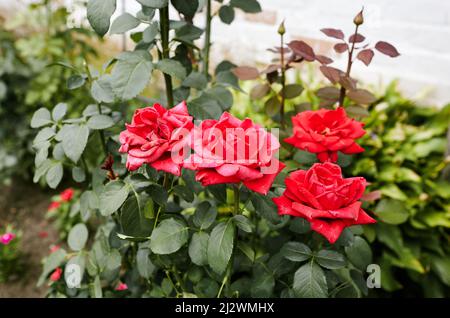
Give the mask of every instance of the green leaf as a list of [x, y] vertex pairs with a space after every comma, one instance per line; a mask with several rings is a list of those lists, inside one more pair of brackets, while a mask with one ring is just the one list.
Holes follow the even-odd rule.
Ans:
[[261, 12], [261, 7], [257, 0], [231, 0], [230, 3], [231, 6], [238, 8], [248, 13], [256, 13]]
[[209, 235], [204, 232], [197, 232], [192, 235], [191, 241], [189, 245], [189, 250], [188, 248], [189, 255], [193, 263], [199, 266], [207, 265], [208, 261], [207, 251], [208, 245]]
[[164, 59], [159, 61], [154, 65], [156, 69], [157, 69], [164, 73], [182, 80], [186, 77], [186, 71], [182, 64], [179, 62], [175, 60], [171, 59]]
[[208, 256], [208, 262], [212, 269], [218, 274], [222, 274], [225, 270], [230, 259], [233, 250], [234, 242], [235, 229], [234, 224], [231, 220], [227, 220], [229, 221], [218, 223], [213, 229], [210, 235], [210, 238], [208, 242], [207, 254]]
[[260, 194], [254, 193], [251, 196], [251, 202], [254, 207], [256, 212], [261, 216], [273, 224], [277, 224], [281, 222], [282, 218], [278, 215], [278, 211], [277, 206], [273, 202], [269, 196], [264, 196]]
[[58, 185], [62, 179], [63, 175], [63, 166], [61, 162], [54, 162], [50, 167], [47, 172], [46, 177], [46, 181], [49, 187], [53, 189], [55, 189]]
[[212, 207], [210, 203], [206, 201], [202, 201], [197, 207], [195, 211], [195, 213], [193, 217], [193, 223], [202, 230], [206, 230], [208, 228], [213, 224], [215, 220], [217, 215], [217, 211], [216, 209]]
[[188, 0], [190, 1], [182, 0], [171, 0], [172, 5], [174, 6], [177, 11], [181, 13], [187, 17], [193, 17], [195, 14], [199, 6], [199, 1], [197, 0]]
[[84, 85], [85, 81], [85, 78], [82, 76], [77, 74], [69, 77], [67, 81], [67, 88], [70, 90], [72, 90], [80, 87]]
[[382, 199], [377, 205], [375, 209], [375, 214], [384, 222], [390, 224], [399, 224], [404, 223], [408, 219], [409, 215], [408, 211], [403, 203], [403, 202], [393, 199]]
[[[125, 201], [121, 210], [120, 220], [123, 233], [124, 234], [131, 237], [144, 238], [149, 236], [151, 232], [153, 224], [150, 219], [145, 218], [143, 208], [141, 208], [141, 202], [133, 195]], [[152, 208], [152, 206], [149, 207]]]
[[43, 271], [41, 275], [37, 284], [37, 286], [41, 286], [45, 281], [45, 280], [49, 274], [63, 263], [67, 254], [65, 250], [61, 248], [52, 253], [45, 259], [43, 267]]
[[84, 248], [88, 238], [88, 230], [85, 224], [83, 223], [78, 223], [69, 231], [67, 242], [69, 247], [74, 251], [79, 251]]
[[109, 80], [111, 76], [109, 75], [104, 75], [98, 79], [93, 81], [92, 83], [91, 90], [91, 94], [94, 99], [99, 103], [112, 103], [114, 100], [114, 93], [112, 88], [111, 83]]
[[289, 84], [285, 86], [284, 94], [286, 99], [291, 99], [297, 97], [302, 93], [303, 89], [303, 88], [301, 85], [297, 84]]
[[83, 152], [86, 146], [88, 140], [89, 134], [89, 128], [85, 125], [64, 125], [63, 127], [57, 135], [62, 142], [62, 146], [67, 157], [73, 161], [73, 162], [77, 163]]
[[219, 85], [216, 85], [206, 90], [203, 94], [217, 101], [223, 110], [227, 110], [230, 109], [233, 104], [233, 96], [229, 89], [223, 87]]
[[196, 119], [202, 120], [207, 119], [217, 119], [222, 115], [223, 111], [219, 103], [214, 99], [212, 99], [205, 94], [203, 94], [198, 97], [190, 101], [187, 106], [190, 114]]
[[86, 177], [84, 169], [83, 169], [80, 167], [75, 166], [75, 167], [72, 168], [72, 176], [73, 180], [79, 183], [85, 181]]
[[186, 77], [182, 83], [183, 86], [194, 88], [199, 90], [203, 90], [206, 86], [208, 81], [204, 74], [197, 72], [193, 71]]
[[135, 28], [140, 24], [140, 22], [137, 18], [132, 15], [128, 13], [123, 13], [123, 14], [117, 17], [113, 22], [111, 26], [110, 33], [113, 34], [118, 34], [126, 32]]
[[279, 112], [281, 107], [281, 103], [277, 96], [273, 96], [268, 99], [267, 100], [264, 105], [265, 109], [265, 113], [266, 112], [268, 116], [272, 117], [278, 114]]
[[303, 165], [310, 165], [317, 162], [317, 158], [316, 154], [301, 150], [297, 150], [293, 158], [294, 160]]
[[30, 124], [32, 128], [38, 128], [49, 124], [52, 123], [51, 119], [51, 115], [49, 110], [45, 108], [39, 108], [33, 115], [31, 120], [31, 124]]
[[100, 208], [100, 213], [105, 216], [109, 216], [120, 208], [127, 198], [129, 190], [127, 186], [121, 181], [113, 181], [105, 185], [103, 190], [100, 194], [99, 200]]
[[257, 298], [267, 298], [273, 296], [273, 291], [275, 284], [275, 279], [273, 275], [262, 267], [263, 266], [258, 266], [253, 275], [251, 283], [251, 296]]
[[224, 5], [220, 7], [219, 12], [219, 17], [221, 21], [227, 24], [231, 24], [234, 19], [235, 15], [235, 13], [233, 7], [226, 5]]
[[310, 248], [306, 245], [302, 243], [298, 242], [288, 242], [281, 248], [281, 253], [285, 258], [295, 262], [302, 262], [311, 258], [312, 254], [312, 252]]
[[230, 71], [220, 71], [216, 76], [216, 82], [228, 86], [230, 86], [236, 89], [241, 91], [241, 89], [239, 85], [238, 78]]
[[350, 262], [354, 264], [358, 269], [365, 271], [367, 267], [372, 261], [372, 252], [367, 242], [362, 238], [355, 235], [353, 243], [349, 246], [345, 247], [345, 252]]
[[49, 127], [44, 127], [46, 128], [41, 129], [33, 141], [33, 147], [39, 149], [44, 148], [44, 146], [48, 149], [50, 145], [48, 141], [51, 137], [55, 136], [55, 132], [53, 128]]
[[153, 41], [157, 35], [159, 31], [158, 24], [157, 22], [152, 22], [143, 32], [143, 41], [147, 43], [149, 43]]
[[168, 0], [137, 0], [138, 2], [147, 7], [154, 8], [158, 8], [156, 9], [162, 8], [168, 6]]
[[253, 228], [254, 226], [248, 218], [242, 215], [234, 215], [232, 219], [233, 221], [236, 225], [239, 228], [243, 231], [248, 233], [252, 233], [253, 232]]
[[79, 252], [78, 254], [70, 258], [66, 265], [64, 269], [64, 278], [66, 285], [70, 288], [80, 288], [80, 283], [83, 277], [85, 269], [85, 254]]
[[114, 125], [114, 121], [111, 117], [107, 115], [103, 115], [99, 114], [100, 115], [95, 115], [89, 118], [87, 125], [90, 129], [99, 130], [105, 129], [113, 126]]
[[343, 255], [335, 251], [329, 250], [322, 250], [318, 252], [318, 253], [315, 257], [316, 262], [321, 266], [326, 268], [329, 269], [337, 269], [345, 266], [345, 259]]
[[302, 266], [295, 272], [293, 288], [297, 296], [303, 298], [326, 298], [328, 295], [328, 290], [327, 283], [325, 275], [323, 271], [318, 265], [312, 261]]
[[431, 267], [434, 272], [435, 272], [442, 282], [448, 286], [450, 286], [450, 257], [447, 255], [442, 257], [440, 256], [432, 256], [431, 259]]
[[184, 200], [188, 202], [192, 202], [194, 199], [194, 194], [192, 190], [188, 187], [184, 185], [177, 185], [173, 187], [173, 190], [174, 194], [178, 196]]
[[98, 275], [95, 278], [93, 283], [89, 284], [89, 288], [90, 294], [92, 298], [102, 298], [103, 296], [100, 278]]
[[150, 254], [150, 250], [146, 248], [140, 248], [137, 253], [136, 259], [137, 267], [139, 273], [142, 277], [147, 279], [151, 277], [152, 274], [156, 268], [154, 264], [151, 261], [149, 256]]
[[176, 30], [176, 35], [175, 33], [176, 39], [177, 39], [183, 42], [185, 42], [189, 44], [193, 44], [192, 41], [193, 41], [200, 38], [203, 33], [203, 30], [191, 24], [184, 24], [184, 25]]
[[87, 18], [90, 24], [98, 35], [103, 36], [108, 32], [110, 23], [110, 19], [112, 15], [116, 9], [116, 0], [89, 0], [87, 7]]
[[244, 242], [240, 241], [241, 242], [237, 242], [237, 246], [240, 251], [242, 251], [243, 254], [247, 256], [252, 263], [255, 261], [255, 252], [252, 248], [251, 246]]
[[311, 226], [309, 222], [306, 220], [302, 218], [294, 218], [290, 223], [289, 230], [296, 233], [300, 234], [304, 234], [310, 231], [311, 230]]
[[156, 254], [169, 254], [173, 253], [177, 251], [187, 242], [188, 238], [188, 228], [182, 223], [174, 218], [170, 218], [162, 221], [156, 228], [153, 232], [150, 238], [150, 249]]
[[111, 79], [111, 84], [115, 95], [122, 100], [128, 100], [133, 98], [143, 90], [149, 81], [153, 67], [151, 56], [147, 51], [137, 50], [139, 51], [127, 52], [123, 52], [117, 57], [118, 61], [113, 69]]
[[67, 111], [67, 104], [65, 103], [58, 103], [54, 108], [52, 112], [52, 116], [53, 120], [57, 122], [58, 121], [64, 117]]

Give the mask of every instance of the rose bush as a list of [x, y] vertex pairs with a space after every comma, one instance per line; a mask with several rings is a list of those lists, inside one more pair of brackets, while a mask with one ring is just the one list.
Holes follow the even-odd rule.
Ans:
[[[110, 19], [116, 8], [116, 1], [89, 0], [87, 8], [88, 21], [99, 35], [125, 33], [144, 23], [145, 30], [131, 34], [136, 48], [121, 53], [103, 69], [95, 71], [91, 64], [82, 69], [73, 67], [91, 93], [92, 102], [80, 113], [71, 113], [66, 104], [59, 104], [50, 112], [42, 108], [33, 115], [31, 126], [40, 129], [33, 144], [37, 152], [35, 181], [45, 180], [50, 187], [56, 188], [68, 171], [80, 189], [66, 202], [60, 202], [76, 219], [67, 234], [67, 244], [46, 256], [39, 285], [50, 281], [49, 296], [96, 297], [337, 297], [368, 295], [365, 274], [373, 256], [360, 225], [375, 221], [361, 208], [360, 200], [366, 185], [362, 177], [343, 178], [339, 166], [329, 162], [315, 165], [306, 173], [293, 161], [294, 147], [278, 143], [277, 137], [249, 118], [239, 119], [230, 113], [234, 98], [231, 90], [241, 90], [239, 80], [257, 79], [261, 73], [247, 65], [239, 67], [228, 61], [223, 61], [211, 72], [209, 58], [212, 12], [212, 1], [141, 1], [142, 10], [135, 15], [123, 13], [110, 24]], [[366, 105], [373, 95], [357, 87], [350, 75], [328, 66], [330, 59], [316, 54], [306, 43], [299, 41], [284, 44], [285, 27], [280, 25], [281, 48], [273, 50], [281, 55], [281, 63], [262, 72], [270, 85], [278, 85], [266, 103], [271, 126], [281, 128], [283, 136], [290, 133], [286, 117], [295, 115], [292, 142], [299, 148], [310, 151], [322, 161], [336, 161], [338, 151], [349, 154], [359, 152], [362, 148], [354, 142], [364, 134], [361, 123], [349, 118], [344, 109], [350, 98]], [[332, 77], [340, 99], [298, 115], [285, 100], [301, 95], [301, 86], [287, 86], [285, 74], [295, 63], [319, 61], [321, 70]], [[117, 102], [130, 101], [141, 93], [155, 72], [161, 72], [165, 85], [165, 95], [153, 102], [140, 103], [129, 124], [125, 124], [128, 112], [118, 107]], [[258, 1], [218, 3], [221, 22], [232, 23], [235, 9], [255, 14], [261, 10]], [[198, 11], [206, 16], [206, 25], [203, 30], [192, 23]], [[180, 21], [169, 21], [169, 9], [179, 12]], [[353, 35], [348, 51], [352, 63], [355, 40]], [[204, 32], [203, 48], [199, 50], [196, 43]], [[72, 277], [73, 267], [79, 269], [78, 276]], [[157, 12], [160, 20], [152, 20]]]

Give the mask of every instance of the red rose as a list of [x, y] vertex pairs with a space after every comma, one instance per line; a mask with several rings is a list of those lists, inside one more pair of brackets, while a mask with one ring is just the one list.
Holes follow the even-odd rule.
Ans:
[[285, 179], [286, 189], [282, 196], [273, 199], [277, 206], [280, 215], [290, 215], [304, 218], [310, 222], [312, 230], [316, 231], [326, 237], [330, 243], [334, 243], [339, 237], [344, 228], [353, 225], [375, 223], [376, 221], [369, 216], [361, 207], [361, 202], [358, 201], [364, 193], [366, 181], [363, 177], [343, 178], [341, 173], [341, 169], [338, 165], [328, 162], [322, 164], [318, 163], [313, 165], [309, 170], [298, 170], [292, 173]]
[[52, 211], [59, 208], [61, 204], [60, 202], [56, 201], [52, 202], [51, 202], [48, 207], [47, 209], [48, 211]]
[[71, 188], [68, 188], [60, 193], [60, 198], [62, 202], [68, 202], [72, 199], [74, 192], [75, 191]]
[[162, 170], [178, 176], [181, 176], [181, 170], [182, 162], [176, 162], [172, 159], [171, 152], [181, 147], [181, 143], [185, 142], [185, 137], [193, 125], [191, 116], [189, 116], [185, 101], [173, 108], [168, 110], [156, 103], [151, 107], [142, 108], [135, 111], [131, 124], [126, 124], [126, 130], [120, 133], [120, 138], [121, 146], [119, 151], [128, 153], [126, 165], [129, 170], [137, 170], [142, 164], [146, 163], [158, 170]]
[[293, 136], [285, 139], [284, 141], [298, 148], [312, 153], [316, 153], [318, 158], [322, 162], [329, 161], [336, 162], [338, 157], [337, 152], [340, 151], [346, 154], [351, 154], [363, 152], [364, 148], [360, 147], [354, 140], [363, 136], [365, 132], [363, 128], [364, 124], [348, 117], [343, 107], [340, 107], [334, 110], [321, 109], [317, 111], [305, 111], [298, 114], [292, 118], [293, 128]]
[[123, 291], [128, 289], [128, 287], [126, 283], [119, 282], [119, 283], [115, 289], [117, 291]]
[[51, 274], [50, 279], [51, 281], [55, 282], [59, 280], [61, 278], [62, 270], [59, 266], [58, 268], [56, 268], [54, 272]]
[[285, 165], [273, 157], [280, 146], [277, 139], [258, 125], [254, 124], [250, 119], [240, 120], [225, 111], [219, 120], [205, 120], [191, 131], [191, 143], [194, 153], [185, 164], [186, 168], [197, 170], [196, 179], [204, 186], [225, 183], [242, 183], [249, 189], [263, 194], [267, 194], [275, 178]]

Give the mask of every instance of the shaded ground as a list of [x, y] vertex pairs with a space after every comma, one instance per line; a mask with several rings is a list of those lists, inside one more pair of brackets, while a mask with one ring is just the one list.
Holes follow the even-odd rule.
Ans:
[[25, 267], [23, 273], [17, 277], [12, 277], [10, 281], [0, 285], [0, 297], [43, 297], [45, 294], [45, 286], [37, 288], [36, 283], [41, 271], [41, 259], [45, 256], [49, 254], [49, 246], [56, 241], [57, 235], [50, 225], [45, 220], [45, 215], [51, 194], [40, 189], [39, 185], [34, 184], [29, 181], [15, 180], [11, 186], [0, 186], [0, 225], [10, 223], [22, 231], [22, 241], [21, 250], [24, 254], [22, 257]]

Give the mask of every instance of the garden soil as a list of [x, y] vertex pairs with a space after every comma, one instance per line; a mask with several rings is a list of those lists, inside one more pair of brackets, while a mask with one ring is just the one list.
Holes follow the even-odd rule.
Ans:
[[38, 185], [19, 179], [15, 179], [10, 186], [0, 186], [0, 226], [7, 224], [13, 224], [15, 228], [22, 231], [22, 237], [21, 250], [23, 254], [21, 258], [24, 268], [21, 274], [11, 278], [7, 283], [0, 283], [0, 298], [9, 297], [41, 297], [45, 296], [46, 286], [36, 287], [36, 283], [42, 270], [41, 259], [49, 254], [49, 248], [53, 243], [57, 242], [57, 233], [45, 219], [45, 214], [52, 194], [43, 190]]

